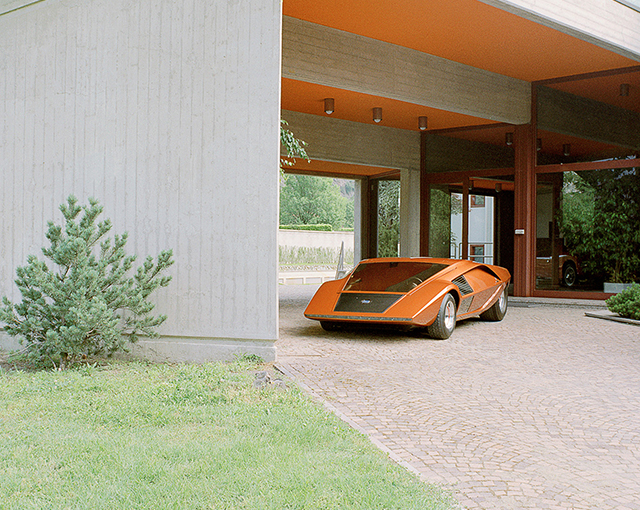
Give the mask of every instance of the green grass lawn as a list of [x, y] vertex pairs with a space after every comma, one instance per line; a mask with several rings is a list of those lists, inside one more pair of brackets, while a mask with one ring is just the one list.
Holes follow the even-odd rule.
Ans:
[[287, 390], [253, 388], [255, 366], [247, 363], [193, 365], [156, 365], [124, 362], [61, 372], [35, 372], [0, 369], [0, 509], [365, 509], [439, 509], [458, 508], [450, 494], [423, 483], [387, 458], [365, 438], [314, 402], [291, 384]]

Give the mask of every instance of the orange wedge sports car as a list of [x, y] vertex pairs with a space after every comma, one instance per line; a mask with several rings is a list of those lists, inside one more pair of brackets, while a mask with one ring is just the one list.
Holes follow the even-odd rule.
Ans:
[[502, 267], [463, 260], [428, 258], [381, 258], [362, 261], [344, 278], [322, 284], [305, 310], [305, 317], [319, 321], [324, 329], [330, 331], [346, 325], [390, 325], [407, 329], [422, 328], [433, 338], [446, 339], [452, 334], [457, 320], [479, 315], [483, 319], [500, 322], [507, 312], [507, 288], [510, 278], [510, 272]]

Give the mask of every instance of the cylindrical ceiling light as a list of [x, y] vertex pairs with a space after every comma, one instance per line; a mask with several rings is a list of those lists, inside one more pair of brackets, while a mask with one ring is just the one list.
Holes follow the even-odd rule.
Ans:
[[537, 138], [536, 149], [538, 152], [542, 150], [542, 140], [541, 138]]
[[324, 110], [327, 115], [333, 114], [334, 110], [334, 98], [325, 98], [324, 101]]
[[625, 97], [629, 96], [630, 90], [630, 84], [628, 83], [624, 83], [620, 85], [620, 95], [621, 97]]
[[427, 129], [428, 125], [428, 117], [426, 116], [419, 116], [418, 120], [419, 128], [419, 129], [423, 131]]
[[380, 107], [376, 107], [372, 109], [373, 116], [373, 120], [376, 124], [377, 123], [381, 122], [382, 118], [382, 108]]
[[509, 146], [513, 145], [513, 137], [515, 135], [511, 132], [507, 132], [505, 136], [505, 142], [507, 146]]
[[566, 156], [570, 156], [571, 152], [571, 144], [563, 144], [563, 155]]

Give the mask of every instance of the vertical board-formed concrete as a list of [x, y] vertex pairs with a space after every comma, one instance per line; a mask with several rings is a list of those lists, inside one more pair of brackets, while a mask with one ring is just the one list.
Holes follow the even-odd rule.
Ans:
[[[156, 311], [170, 316], [160, 330], [164, 341], [143, 347], [149, 356], [205, 360], [232, 353], [236, 341], [243, 343], [238, 349], [272, 358], [277, 334], [277, 247], [281, 7], [279, 0], [203, 0], [47, 0], [0, 16], [0, 237], [0, 295], [20, 298], [13, 283], [16, 266], [24, 264], [28, 254], [40, 254], [47, 220], [62, 221], [57, 207], [72, 192], [84, 204], [91, 195], [101, 202], [117, 233], [130, 232], [128, 251], [143, 257], [173, 247], [176, 261], [171, 286], [158, 292]], [[217, 340], [224, 347], [216, 352]]]
[[420, 224], [420, 171], [413, 169], [405, 169], [401, 171], [400, 210], [400, 256], [405, 257], [420, 256], [420, 235], [419, 228], [415, 228]]

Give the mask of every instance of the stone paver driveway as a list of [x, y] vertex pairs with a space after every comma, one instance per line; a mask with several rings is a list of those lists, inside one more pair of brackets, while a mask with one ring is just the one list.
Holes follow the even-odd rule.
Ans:
[[324, 332], [319, 325], [301, 315], [316, 286], [281, 286], [281, 339], [278, 343], [278, 366], [353, 425], [370, 436], [382, 449], [427, 481], [453, 486], [462, 505], [470, 509], [576, 509], [605, 510], [640, 509], [640, 327], [585, 317], [581, 308], [513, 304], [503, 322], [491, 323], [472, 320], [460, 323], [450, 340], [437, 341], [422, 337], [380, 332]]

